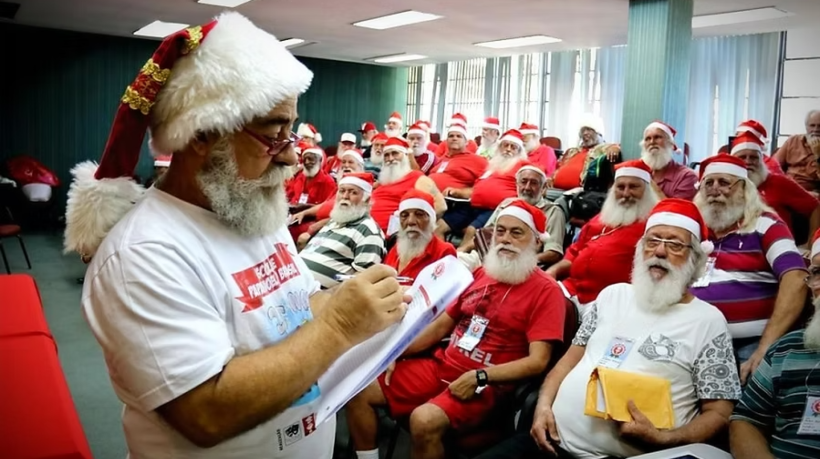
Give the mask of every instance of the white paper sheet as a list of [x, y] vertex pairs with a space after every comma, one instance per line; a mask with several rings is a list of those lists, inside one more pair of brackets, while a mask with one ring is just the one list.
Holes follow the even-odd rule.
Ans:
[[423, 269], [408, 292], [413, 298], [402, 321], [358, 345], [339, 358], [319, 380], [321, 395], [316, 414], [316, 422], [320, 424], [331, 417], [353, 397], [369, 385], [394, 361], [406, 350], [418, 334], [429, 324], [472, 283], [473, 277], [469, 270], [454, 256], [449, 256]]

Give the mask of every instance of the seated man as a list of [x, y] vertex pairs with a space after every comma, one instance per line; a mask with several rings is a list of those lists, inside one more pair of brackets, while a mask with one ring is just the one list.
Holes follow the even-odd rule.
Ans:
[[754, 184], [749, 180], [745, 163], [738, 158], [728, 155], [716, 155], [705, 160], [700, 166], [700, 187], [694, 201], [700, 210], [710, 231], [709, 239], [715, 246], [707, 273], [692, 286], [691, 292], [698, 298], [716, 306], [726, 318], [741, 365], [740, 377], [743, 382], [763, 359], [769, 346], [790, 330], [801, 315], [807, 294], [804, 282], [806, 273], [804, 261], [787, 227], [761, 199]]
[[542, 168], [549, 177], [555, 172], [557, 165], [557, 158], [554, 150], [550, 146], [540, 144], [541, 132], [537, 125], [526, 123], [522, 123], [518, 130], [522, 134], [527, 155], [530, 162]]
[[365, 170], [374, 174], [374, 176], [378, 176], [383, 162], [383, 147], [389, 138], [383, 133], [378, 133], [371, 139], [370, 156], [366, 158], [365, 166]]
[[419, 170], [425, 174], [432, 170], [438, 162], [439, 158], [435, 155], [435, 151], [430, 149], [429, 135], [422, 125], [416, 123], [407, 131], [407, 139], [412, 155], [408, 155], [412, 170]]
[[482, 126], [482, 130], [480, 142], [478, 147], [477, 154], [484, 157], [489, 160], [495, 155], [495, 151], [498, 146], [498, 143], [501, 136], [501, 128], [499, 119], [496, 117], [486, 117]]
[[384, 264], [395, 268], [400, 276], [413, 279], [428, 265], [448, 255], [456, 255], [455, 248], [434, 234], [436, 216], [432, 196], [422, 191], [411, 189], [403, 196], [397, 210], [399, 221], [396, 243], [390, 250], [385, 259]]
[[614, 184], [610, 189], [600, 213], [584, 225], [578, 238], [567, 250], [563, 260], [547, 269], [546, 273], [559, 280], [567, 295], [584, 313], [585, 305], [593, 301], [604, 288], [613, 284], [629, 282], [634, 248], [644, 233], [645, 220], [658, 199], [651, 185], [650, 169], [640, 159], [620, 163], [616, 169]]
[[[546, 190], [546, 176], [542, 170], [535, 165], [527, 164], [520, 168], [516, 174], [517, 197], [505, 199], [495, 210], [487, 222], [484, 228], [490, 228], [494, 226], [500, 212], [517, 199], [521, 199], [538, 208], [544, 213], [547, 220], [547, 231], [549, 238], [544, 242], [542, 251], [538, 256], [538, 266], [550, 266], [561, 260], [564, 253], [563, 244], [566, 227], [566, 217], [562, 209], [545, 198], [544, 194]], [[459, 259], [472, 270], [477, 269], [481, 263], [479, 255], [475, 248], [475, 240], [473, 235], [465, 235], [465, 239], [469, 239], [469, 244], [459, 247]]]
[[[468, 124], [466, 116], [460, 113], [456, 113], [452, 117], [447, 125], [447, 129], [448, 129], [454, 126], [461, 126], [466, 132]], [[446, 139], [436, 146], [436, 157], [443, 158], [449, 155], [449, 145]], [[466, 144], [463, 148], [463, 150], [469, 153], [477, 154], [478, 147], [477, 143], [471, 138], [466, 140]]]
[[684, 165], [676, 163], [673, 159], [673, 153], [677, 148], [674, 141], [676, 130], [670, 126], [659, 121], [655, 121], [647, 126], [644, 132], [644, 139], [640, 142], [641, 150], [641, 159], [652, 169], [653, 187], [660, 198], [671, 197], [692, 200], [696, 193], [697, 176], [693, 170]]
[[340, 156], [339, 165], [341, 174], [359, 173], [364, 171], [365, 162], [360, 151], [356, 149], [349, 149], [351, 150], [346, 150], [339, 155]]
[[[538, 457], [538, 448], [554, 453], [547, 457], [572, 458], [633, 457], [653, 450], [709, 441], [727, 427], [734, 401], [740, 398], [741, 390], [727, 324], [718, 310], [688, 293], [688, 287], [705, 269], [709, 243], [701, 244], [707, 230], [694, 204], [680, 199], [667, 199], [658, 204], [647, 221], [646, 233], [634, 249], [633, 284], [616, 284], [604, 289], [590, 308], [570, 348], [545, 379], [540, 392], [531, 432], [532, 439], [524, 435], [500, 445], [479, 459], [495, 459], [507, 457]], [[674, 428], [659, 431], [630, 399], [627, 408], [633, 420], [629, 422], [619, 422], [586, 415], [587, 385], [593, 370], [603, 367], [669, 380]], [[630, 396], [651, 403], [658, 398], [658, 394], [638, 394], [635, 386]]]
[[[329, 199], [333, 199], [337, 189], [337, 185], [335, 181], [322, 167], [324, 159], [324, 152], [318, 147], [311, 147], [302, 152], [303, 164], [303, 170], [292, 178], [286, 186], [287, 200], [295, 217], [306, 207], [318, 205]], [[296, 222], [288, 228], [295, 242], [300, 235], [306, 231], [310, 223], [298, 218]]]
[[804, 330], [795, 331], [785, 335], [771, 346], [760, 365], [752, 376], [731, 418], [730, 431], [731, 452], [736, 459], [796, 459], [820, 457], [820, 437], [818, 433], [818, 417], [820, 413], [820, 333], [820, 242], [817, 238], [820, 234], [816, 232], [811, 252], [811, 263], [807, 283], [813, 294], [814, 316]]
[[[736, 136], [740, 136], [745, 133], [749, 133], [755, 136], [758, 140], [762, 148], [763, 163], [767, 167], [769, 174], [786, 175], [778, 161], [772, 157], [768, 147], [769, 143], [767, 136], [767, 131], [761, 123], [755, 120], [747, 120], [740, 123], [736, 130]], [[726, 146], [726, 151], [730, 151], [732, 146]]]
[[344, 175], [340, 180], [334, 207], [330, 215], [330, 220], [306, 246], [299, 254], [313, 274], [314, 278], [326, 289], [336, 286], [339, 282], [337, 275], [350, 275], [363, 271], [372, 265], [380, 263], [385, 255], [384, 237], [374, 220], [369, 216], [370, 200], [373, 180], [369, 172]]
[[318, 147], [322, 141], [322, 137], [317, 128], [311, 124], [307, 123], [301, 123], [298, 127], [297, 134], [301, 139], [309, 145], [307, 146]]
[[806, 115], [805, 124], [806, 133], [791, 136], [778, 150], [772, 157], [781, 164], [783, 170], [801, 186], [817, 196], [820, 191], [820, 173], [818, 173], [818, 158], [820, 158], [820, 110], [812, 110]]
[[337, 146], [336, 154], [327, 160], [324, 166], [324, 170], [335, 179], [340, 175], [341, 161], [341, 155], [346, 151], [356, 149], [356, 138], [355, 134], [349, 133], [343, 133]]
[[[413, 458], [445, 458], [442, 437], [449, 431], [464, 432], [478, 427], [496, 413], [503, 412], [516, 382], [542, 373], [550, 362], [552, 343], [562, 341], [565, 313], [565, 300], [555, 282], [536, 267], [536, 255], [545, 230], [545, 219], [541, 211], [519, 200], [502, 212], [498, 220], [491, 250], [484, 262], [484, 267], [476, 272], [473, 284], [426, 329], [421, 333], [404, 354], [408, 356], [432, 349], [432, 356], [400, 360], [374, 383], [349, 402], [346, 409], [351, 434], [359, 459], [377, 459], [377, 414], [373, 408], [386, 405], [393, 417], [409, 417]], [[451, 338], [445, 350], [440, 348], [440, 341], [450, 334]]]
[[579, 131], [579, 147], [574, 147], [567, 149], [558, 161], [556, 170], [549, 180], [548, 187], [563, 190], [570, 190], [585, 186], [585, 181], [589, 167], [599, 158], [606, 156], [610, 163], [618, 162], [621, 153], [619, 144], [605, 143], [603, 139], [603, 121], [598, 117], [587, 115], [581, 124]]

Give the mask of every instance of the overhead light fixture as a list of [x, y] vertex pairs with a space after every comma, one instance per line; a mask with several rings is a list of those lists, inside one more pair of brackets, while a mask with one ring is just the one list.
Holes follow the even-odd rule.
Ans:
[[300, 38], [287, 38], [289, 39], [280, 40], [280, 42], [285, 48], [289, 48], [297, 46], [305, 43], [305, 40]]
[[561, 42], [561, 39], [544, 35], [533, 35], [531, 36], [519, 37], [486, 42], [476, 43], [473, 45], [478, 46], [499, 49], [523, 47], [530, 46], [548, 44]]
[[199, 5], [200, 4], [218, 6], [230, 8], [234, 8], [252, 0], [198, 0]]
[[697, 16], [693, 17], [692, 22], [692, 28], [701, 28], [753, 22], [777, 19], [788, 17], [793, 15], [793, 13], [772, 7], [762, 8], [714, 14]]
[[383, 30], [398, 27], [440, 19], [443, 16], [410, 10], [367, 20], [353, 23], [354, 26], [379, 30]]
[[416, 60], [423, 59], [427, 58], [427, 56], [415, 54], [395, 54], [397, 55], [392, 55], [366, 59], [378, 63], [395, 63]]
[[159, 38], [163, 38], [181, 30], [189, 26], [189, 24], [166, 22], [157, 20], [134, 32], [133, 35], [146, 37]]

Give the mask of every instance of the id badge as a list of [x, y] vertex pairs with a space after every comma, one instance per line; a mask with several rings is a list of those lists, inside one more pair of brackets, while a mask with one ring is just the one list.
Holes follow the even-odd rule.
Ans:
[[449, 163], [449, 161], [446, 161], [442, 163], [441, 164], [437, 170], [437, 173], [443, 173]]
[[704, 273], [699, 279], [692, 284], [692, 287], [699, 288], [708, 287], [710, 283], [710, 279], [712, 275], [715, 268], [716, 261], [716, 257], [709, 257], [706, 262]]
[[816, 435], [820, 434], [820, 397], [816, 396], [808, 396], [803, 414], [797, 433], [799, 435]]
[[480, 341], [485, 331], [489, 320], [483, 317], [474, 315], [468, 328], [458, 343], [458, 347], [466, 351], [471, 352], [477, 345]]
[[302, 193], [299, 198], [298, 201], [299, 204], [306, 204], [308, 201], [308, 194], [304, 193]]
[[604, 355], [599, 362], [598, 366], [616, 369], [620, 367], [626, 359], [632, 349], [635, 340], [621, 337], [615, 337], [610, 342]]

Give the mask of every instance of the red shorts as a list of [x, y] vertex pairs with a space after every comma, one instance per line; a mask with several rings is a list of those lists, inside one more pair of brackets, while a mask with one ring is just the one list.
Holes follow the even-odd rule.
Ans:
[[398, 361], [388, 387], [384, 382], [384, 373], [378, 379], [392, 417], [408, 417], [414, 409], [426, 403], [430, 403], [442, 409], [449, 419], [451, 427], [455, 430], [468, 430], [481, 424], [497, 407], [502, 393], [496, 387], [488, 387], [479, 394], [466, 401], [460, 400], [451, 395], [448, 388], [449, 384], [461, 375], [451, 370], [438, 359], [429, 357]]

